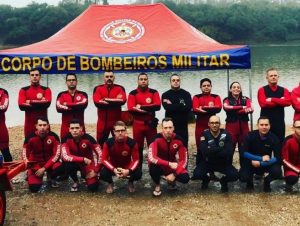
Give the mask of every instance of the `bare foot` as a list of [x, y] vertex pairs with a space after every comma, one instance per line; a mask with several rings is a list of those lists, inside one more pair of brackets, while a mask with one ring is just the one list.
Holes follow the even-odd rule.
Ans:
[[133, 182], [128, 182], [128, 189], [129, 193], [131, 193], [135, 192], [135, 188]]
[[153, 196], [158, 197], [161, 195], [161, 191], [160, 184], [159, 185], [155, 185], [153, 192]]
[[106, 193], [109, 194], [113, 193], [114, 188], [113, 190], [113, 184], [111, 183], [110, 185], [109, 183], [106, 189]]

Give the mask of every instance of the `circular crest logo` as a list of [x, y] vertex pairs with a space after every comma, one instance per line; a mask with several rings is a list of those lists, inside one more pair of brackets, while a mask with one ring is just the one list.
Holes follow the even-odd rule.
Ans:
[[47, 141], [47, 144], [51, 144], [52, 142], [51, 138], [50, 140], [49, 138]]
[[224, 147], [224, 142], [222, 141], [219, 142], [219, 147]]
[[82, 100], [81, 99], [81, 96], [77, 96], [76, 99], [78, 101]]
[[128, 152], [127, 151], [123, 151], [122, 154], [122, 156], [127, 156], [128, 154]]
[[173, 148], [176, 149], [178, 148], [178, 144], [174, 143], [176, 144], [173, 144]]
[[145, 31], [144, 26], [140, 23], [134, 20], [128, 19], [120, 19], [111, 22], [103, 27], [100, 32], [100, 36], [104, 41], [112, 43], [121, 43], [133, 42], [139, 39], [143, 36]]
[[146, 103], [151, 103], [152, 101], [153, 100], [149, 97], [150, 98], [146, 98]]
[[43, 94], [41, 93], [37, 93], [36, 95], [37, 99], [42, 99], [43, 98]]
[[87, 144], [86, 143], [82, 143], [82, 148], [86, 148], [87, 146]]

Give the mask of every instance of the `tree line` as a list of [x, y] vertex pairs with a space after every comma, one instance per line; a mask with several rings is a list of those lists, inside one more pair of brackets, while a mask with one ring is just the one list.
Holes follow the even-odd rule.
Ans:
[[[252, 0], [252, 1], [235, 4], [220, 4], [216, 5], [208, 4], [176, 4], [172, 1], [163, 1], [173, 12], [204, 33], [220, 42], [227, 43], [235, 43], [283, 42], [293, 40], [300, 40], [300, 6], [279, 5], [270, 3], [266, 1]], [[77, 1], [71, 0], [63, 0], [56, 6], [51, 6], [45, 3], [41, 4], [34, 2], [23, 8], [16, 8], [6, 5], [0, 5], [0, 45], [21, 45], [33, 43], [47, 38], [54, 34], [75, 18], [87, 8], [94, 0]], [[106, 0], [101, 2], [109, 5], [109, 1]]]

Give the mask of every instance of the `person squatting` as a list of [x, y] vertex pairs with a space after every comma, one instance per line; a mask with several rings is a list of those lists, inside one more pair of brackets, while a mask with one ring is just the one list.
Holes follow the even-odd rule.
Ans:
[[[201, 189], [208, 189], [215, 171], [224, 175], [218, 178], [223, 192], [229, 191], [228, 183], [239, 180], [246, 183], [246, 189], [254, 190], [253, 175], [264, 176], [263, 191], [270, 192], [272, 181], [282, 178], [282, 168], [287, 191], [291, 191], [298, 180], [300, 172], [300, 115], [300, 83], [291, 93], [285, 88], [278, 85], [279, 73], [274, 67], [266, 71], [267, 85], [259, 88], [257, 97], [262, 110], [255, 130], [250, 131], [248, 123], [250, 114], [254, 111], [251, 99], [243, 95], [241, 84], [236, 81], [231, 84], [228, 95], [222, 102], [220, 96], [211, 93], [212, 83], [207, 77], [200, 81], [201, 94], [193, 96], [181, 87], [182, 78], [177, 73], [170, 76], [170, 89], [160, 96], [158, 91], [149, 87], [149, 76], [145, 73], [140, 73], [137, 77], [137, 88], [128, 93], [128, 102], [124, 87], [114, 83], [115, 75], [112, 71], [106, 71], [103, 78], [104, 83], [94, 87], [93, 100], [98, 112], [96, 139], [85, 132], [84, 112], [88, 104], [88, 97], [85, 92], [77, 90], [77, 76], [73, 73], [65, 75], [67, 90], [58, 94], [56, 101], [57, 111], [62, 114], [60, 137], [51, 130], [47, 116], [47, 111], [52, 99], [51, 89], [40, 85], [41, 75], [38, 69], [32, 69], [29, 73], [30, 85], [20, 89], [18, 103], [20, 110], [25, 111], [23, 159], [30, 164], [27, 174], [28, 189], [32, 192], [38, 192], [43, 184], [43, 177], [47, 175], [47, 183], [52, 189], [59, 186], [58, 179], [71, 177], [73, 183], [69, 190], [76, 193], [80, 187], [79, 172], [85, 183], [88, 190], [94, 192], [98, 190], [100, 179], [107, 183], [106, 193], [114, 193], [114, 179], [128, 180], [128, 192], [135, 192], [136, 188], [134, 182], [139, 181], [146, 170], [142, 170], [144, 155], [144, 140], [147, 140], [147, 160], [149, 173], [153, 183], [152, 195], [157, 197], [162, 194], [161, 179], [165, 180], [169, 189], [177, 189], [177, 183], [188, 184], [190, 177], [187, 169], [188, 157], [188, 119], [191, 111], [197, 116], [195, 133], [196, 153], [196, 163], [190, 180], [202, 180]], [[12, 161], [8, 143], [9, 139], [5, 119], [5, 112], [8, 107], [8, 93], [4, 88], [0, 90], [0, 148], [6, 162]], [[294, 133], [285, 138], [284, 108], [291, 105], [296, 110], [293, 122]], [[133, 138], [129, 137], [126, 124], [121, 119], [121, 106], [127, 102], [128, 111], [133, 115]], [[160, 109], [162, 104], [166, 113], [160, 125], [161, 132], [157, 133], [158, 120], [154, 113]], [[226, 113], [225, 129], [221, 128], [221, 119], [217, 115], [223, 107]], [[239, 152], [239, 168], [233, 165], [233, 156], [236, 148]]]

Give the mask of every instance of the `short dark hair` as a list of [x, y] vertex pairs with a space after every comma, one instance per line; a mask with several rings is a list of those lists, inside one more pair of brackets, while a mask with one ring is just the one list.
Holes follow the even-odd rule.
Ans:
[[77, 81], [77, 75], [74, 73], [69, 73], [67, 74], [66, 75], [66, 82], [68, 78], [68, 76], [74, 76]]
[[204, 82], [210, 82], [208, 83], [212, 84], [211, 80], [207, 78], [204, 78], [200, 80], [200, 85], [201, 87]]
[[28, 75], [29, 74], [34, 71], [38, 71], [39, 75], [41, 75], [40, 70], [37, 68], [32, 68], [28, 71]]
[[116, 126], [123, 126], [126, 130], [127, 127], [125, 123], [123, 121], [119, 120], [118, 122], [117, 120], [113, 127], [114, 127], [114, 130]]
[[80, 124], [78, 125], [82, 126], [82, 124], [80, 120], [75, 118], [74, 118], [70, 120], [69, 125], [70, 126], [72, 124]]
[[170, 117], [166, 117], [162, 119], [162, 125], [163, 123], [164, 122], [172, 121], [173, 123], [173, 119]]
[[145, 75], [148, 79], [148, 74], [144, 72], [140, 72], [142, 73], [139, 73], [138, 78], [139, 80], [140, 76]]
[[268, 120], [270, 124], [270, 121], [268, 117], [264, 116], [260, 116], [257, 120], [257, 124], [259, 124], [259, 121], [262, 120]]
[[39, 120], [43, 121], [48, 123], [46, 124], [49, 124], [49, 121], [47, 117], [41, 116], [37, 116], [36, 119], [36, 124], [38, 123], [38, 119]]

